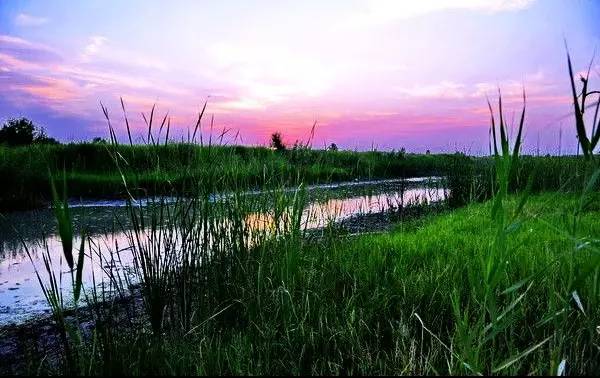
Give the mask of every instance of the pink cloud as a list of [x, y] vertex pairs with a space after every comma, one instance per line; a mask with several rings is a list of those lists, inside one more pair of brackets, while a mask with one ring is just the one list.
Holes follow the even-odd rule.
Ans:
[[69, 101], [79, 97], [79, 89], [77, 85], [69, 80], [49, 77], [39, 79], [39, 82], [35, 84], [30, 84], [13, 87], [13, 89], [23, 91], [26, 93], [47, 101]]

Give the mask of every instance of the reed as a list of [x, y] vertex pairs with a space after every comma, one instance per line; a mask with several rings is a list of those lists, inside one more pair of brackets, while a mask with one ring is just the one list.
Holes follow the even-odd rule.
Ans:
[[[188, 144], [161, 143], [161, 129], [170, 125], [166, 116], [157, 128], [153, 110], [147, 118], [146, 146], [120, 145], [106, 109], [111, 142], [102, 147], [82, 145], [44, 148], [41, 152], [64, 155], [89, 149], [91, 160], [99, 151], [109, 157], [118, 190], [126, 199], [129, 225], [121, 230], [126, 236], [127, 246], [81, 245], [75, 264], [73, 233], [64, 192], [60, 201], [55, 194], [55, 212], [67, 264], [73, 272], [73, 295], [86, 305], [71, 313], [64, 301], [72, 295], [63, 291], [49, 256], [46, 260], [47, 281], [39, 276], [63, 337], [64, 362], [56, 364], [40, 363], [42, 372], [92, 374], [314, 374], [592, 374], [600, 371], [597, 326], [600, 321], [600, 227], [599, 166], [576, 157], [546, 158], [523, 157], [521, 153], [526, 112], [524, 103], [514, 140], [510, 140], [500, 93], [497, 113], [490, 104], [492, 157], [392, 155], [372, 152], [362, 154], [313, 151], [310, 146], [278, 152], [257, 148], [223, 147], [211, 139], [198, 146], [191, 144], [201, 132], [202, 112]], [[349, 236], [331, 224], [317, 235], [305, 229], [306, 183], [343, 176], [351, 172], [375, 177], [385, 171], [398, 175], [442, 172], [460, 204], [451, 210], [414, 219], [399, 211], [397, 229], [382, 234]], [[84, 265], [101, 264], [103, 275], [81, 285]], [[261, 193], [248, 194], [247, 187], [264, 187]], [[544, 175], [556, 175], [556, 182], [537, 180]], [[70, 188], [69, 167], [63, 185]], [[141, 195], [150, 197], [148, 202], [137, 201]], [[4, 154], [27, 154], [25, 149]], [[94, 166], [108, 164], [101, 159]]]
[[[577, 133], [577, 138], [582, 151], [587, 161], [593, 158], [595, 148], [600, 140], [600, 120], [598, 116], [600, 108], [600, 91], [590, 90], [589, 85], [590, 73], [593, 61], [591, 61], [585, 74], [579, 77], [582, 84], [580, 92], [575, 82], [575, 77], [569, 52], [565, 41], [565, 46], [567, 50], [567, 60], [574, 110], [575, 126]], [[589, 108], [593, 109], [595, 108], [590, 135], [588, 137], [588, 129], [586, 126], [586, 112]], [[585, 102], [589, 101], [593, 101], [593, 95], [598, 97], [597, 102], [591, 104]]]

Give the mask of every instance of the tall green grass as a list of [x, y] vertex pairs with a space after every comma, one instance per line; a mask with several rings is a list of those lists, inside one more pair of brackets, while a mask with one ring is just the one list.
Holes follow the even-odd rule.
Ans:
[[[192, 185], [214, 184], [217, 191], [236, 190], [242, 183], [248, 189], [264, 188], [271, 180], [289, 186], [299, 185], [300, 181], [310, 184], [360, 179], [445, 175], [450, 155], [435, 155], [427, 156], [407, 154], [400, 158], [396, 154], [381, 152], [322, 151], [304, 148], [279, 152], [260, 147], [220, 146], [213, 142], [212, 146], [174, 143], [151, 145], [120, 145], [113, 147], [122, 159], [121, 163], [127, 161], [126, 178], [132, 190], [144, 191], [150, 194], [169, 194], [173, 188], [179, 192], [185, 189], [191, 193], [195, 190]], [[0, 173], [6, 180], [0, 191], [0, 209], [23, 208], [39, 206], [51, 200], [51, 192], [47, 177], [48, 167], [55, 175], [66, 171], [69, 195], [75, 198], [125, 197], [121, 176], [110, 154], [108, 145], [82, 143], [53, 146], [35, 146], [15, 148], [0, 147]]]
[[[404, 222], [395, 233], [346, 239], [333, 229], [316, 239], [307, 233], [301, 221], [306, 199], [302, 186], [292, 193], [283, 190], [289, 182], [276, 175], [265, 175], [267, 189], [263, 195], [246, 196], [242, 190], [248, 186], [232, 165], [230, 175], [215, 175], [201, 185], [170, 186], [169, 197], [155, 193], [145, 205], [135, 201], [140, 194], [129, 174], [133, 168], [116, 143], [107, 146], [128, 197], [128, 211], [132, 226], [125, 231], [134, 263], [133, 270], [120, 269], [117, 247], [89, 246], [89, 254], [100, 257], [88, 263], [102, 264], [111, 259], [104, 274], [123, 296], [105, 292], [94, 283], [81, 288], [83, 298], [93, 312], [66, 312], [70, 305], [62, 302], [55, 312], [58, 329], [64, 329], [63, 360], [40, 362], [42, 371], [55, 373], [102, 374], [546, 374], [563, 369], [572, 374], [589, 374], [598, 370], [597, 331], [600, 272], [597, 174], [588, 178], [587, 185], [571, 195], [555, 193], [530, 198], [533, 185], [510, 186], [524, 163], [520, 156], [520, 137], [510, 146], [502, 109], [498, 109], [502, 120], [492, 126], [498, 131], [497, 152], [492, 159], [491, 200], [431, 218]], [[214, 189], [228, 184], [234, 190], [221, 201], [211, 201]], [[163, 164], [158, 154], [145, 162], [153, 169]], [[68, 218], [65, 207], [58, 207], [59, 223]], [[67, 231], [62, 239], [68, 250], [71, 242]], [[92, 332], [86, 332], [84, 319], [92, 323]], [[151, 144], [149, 151], [163, 147]]]
[[[490, 216], [493, 203], [472, 205], [445, 215], [408, 223], [394, 233], [343, 240], [334, 235], [315, 241], [280, 234], [279, 238], [265, 238], [259, 245], [215, 258], [202, 267], [182, 264], [189, 272], [170, 276], [173, 281], [165, 287], [160, 280], [145, 281], [157, 291], [167, 290], [169, 295], [148, 305], [145, 300], [154, 300], [150, 293], [144, 294], [143, 321], [134, 328], [110, 321], [117, 309], [109, 310], [94, 319], [95, 336], [79, 347], [84, 372], [143, 374], [444, 374], [502, 373], [507, 374], [554, 374], [564, 359], [569, 374], [590, 374], [597, 371], [596, 326], [600, 320], [598, 310], [598, 254], [600, 229], [597, 192], [578, 215], [578, 226], [574, 234], [562, 231], [580, 202], [579, 195], [549, 194], [531, 197], [523, 212], [523, 224], [507, 238], [505, 260], [500, 261], [496, 295], [498, 321], [479, 322], [480, 317], [488, 312], [482, 287], [483, 266], [495, 241], [496, 223]], [[162, 309], [159, 334], [151, 324], [152, 306]], [[519, 208], [519, 199], [511, 196], [504, 201], [507, 212]], [[572, 296], [574, 285], [581, 305], [581, 309]], [[575, 280], [577, 271], [589, 273]], [[531, 349], [548, 338], [539, 348]], [[50, 369], [46, 361], [42, 369]]]
[[[65, 316], [68, 305], [60, 301], [54, 313], [58, 330], [63, 333], [63, 360], [50, 362], [40, 356], [41, 371], [52, 373], [104, 374], [486, 374], [594, 374], [600, 370], [598, 340], [600, 277], [599, 167], [593, 159], [561, 158], [539, 159], [520, 156], [526, 110], [523, 106], [515, 139], [511, 142], [500, 95], [496, 113], [490, 104], [493, 157], [484, 159], [455, 155], [440, 163], [434, 156], [414, 157], [413, 164], [390, 162], [376, 154], [321, 153], [305, 149], [290, 156], [265, 150], [162, 144], [155, 126], [153, 111], [148, 118], [148, 144], [143, 147], [118, 145], [111, 126], [111, 143], [103, 147], [123, 195], [127, 198], [131, 227], [125, 230], [128, 246], [89, 246], [90, 264], [110, 263], [103, 273], [119, 296], [92, 283], [77, 289], [90, 310]], [[321, 176], [314, 174], [337, 164], [371, 175], [390, 169], [445, 169], [456, 206], [464, 206], [449, 213], [401, 222], [393, 233], [345, 237], [333, 227], [317, 236], [307, 233], [301, 217], [307, 201], [303, 184]], [[68, 266], [73, 269], [72, 232], [66, 224], [61, 235]], [[59, 225], [69, 219], [64, 199], [55, 206]], [[126, 249], [133, 257], [133, 270], [120, 265], [120, 255]], [[247, 196], [244, 191], [255, 184], [265, 188], [263, 195]], [[62, 295], [55, 275], [48, 274], [52, 292]], [[245, 157], [240, 165], [239, 151], [266, 155], [258, 159]], [[231, 194], [213, 202], [214, 192], [227, 188]], [[156, 175], [156, 181], [141, 181], [142, 174]], [[147, 203], [136, 202], [141, 195], [151, 197]], [[543, 176], [555, 177], [555, 182], [537, 180]], [[296, 184], [298, 189], [290, 193], [283, 188]], [[82, 319], [88, 319], [92, 330], [87, 332]], [[535, 196], [535, 192], [550, 189], [555, 191]], [[53, 272], [50, 260], [44, 268]], [[311, 160], [321, 154], [324, 160]], [[175, 171], [179, 181], [169, 175]]]
[[[491, 192], [490, 182], [493, 178], [494, 160], [487, 157], [471, 157], [463, 154], [417, 155], [380, 152], [323, 151], [306, 149], [285, 151], [281, 153], [264, 148], [233, 146], [201, 146], [171, 143], [165, 146], [120, 145], [115, 147], [128, 165], [125, 175], [131, 189], [140, 193], [168, 195], [172, 190], [194, 192], [193, 186], [211, 182], [217, 191], [237, 190], [244, 184], [245, 189], [263, 188], [271, 181], [293, 187], [301, 182], [308, 184], [325, 183], [340, 181], [427, 176], [442, 176], [448, 178], [448, 185], [454, 190], [457, 207], [473, 200], [490, 198]], [[0, 172], [6, 183], [0, 187], [0, 209], [5, 211], [44, 206], [53, 199], [47, 178], [48, 167], [57, 176], [65, 172], [71, 198], [126, 198], [122, 182], [122, 178], [105, 145], [83, 143], [54, 146], [35, 146], [15, 148], [0, 147]], [[524, 187], [531, 172], [536, 171], [545, 172], [533, 182], [533, 191], [565, 189], [572, 190], [580, 187], [583, 178], [571, 173], [581, 171], [580, 160], [573, 156], [551, 157], [523, 156], [521, 166], [511, 187]]]
[[[598, 117], [600, 109], [600, 91], [594, 91], [589, 88], [590, 71], [592, 66], [593, 60], [589, 64], [586, 74], [580, 76], [581, 86], [581, 90], [579, 91], [576, 84], [570, 55], [567, 48], [567, 59], [573, 104], [574, 110], [575, 126], [577, 134], [577, 139], [586, 160], [592, 159], [595, 150], [600, 140], [600, 120]], [[588, 108], [595, 109], [595, 110], [589, 137], [586, 125], [586, 111]], [[596, 104], [589, 104], [585, 101], [592, 101], [594, 94], [598, 97]]]

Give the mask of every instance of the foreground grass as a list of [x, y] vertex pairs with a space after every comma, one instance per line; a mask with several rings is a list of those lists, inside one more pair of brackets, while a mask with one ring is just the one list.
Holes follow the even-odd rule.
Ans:
[[[494, 225], [490, 217], [491, 203], [475, 204], [449, 213], [400, 224], [394, 232], [341, 239], [337, 232], [318, 240], [288, 237], [265, 243], [246, 253], [236, 255], [232, 262], [212, 261], [206, 281], [211, 283], [195, 287], [205, 299], [193, 306], [193, 323], [183, 326], [172, 316], [158, 335], [145, 326], [128, 328], [127, 332], [105, 325], [99, 318], [91, 341], [78, 346], [77, 372], [96, 374], [476, 374], [555, 374], [563, 364], [569, 374], [592, 374], [600, 371], [599, 333], [600, 245], [600, 198], [595, 192], [582, 208], [580, 196], [549, 193], [530, 198], [522, 217], [511, 225], [506, 255], [502, 256], [497, 291], [484, 293], [485, 265], [494, 241]], [[491, 320], [481, 316], [489, 310], [484, 299], [490, 294], [495, 298], [499, 316]], [[518, 201], [511, 197], [507, 207], [515, 207]], [[42, 371], [50, 367], [42, 361]]]

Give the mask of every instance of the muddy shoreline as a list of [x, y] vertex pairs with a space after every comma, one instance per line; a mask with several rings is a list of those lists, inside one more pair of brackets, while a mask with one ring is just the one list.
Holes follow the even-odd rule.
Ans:
[[[430, 204], [419, 206], [412, 206], [400, 210], [377, 213], [356, 215], [342, 220], [330, 226], [335, 228], [340, 237], [352, 237], [364, 234], [390, 231], [397, 225], [404, 220], [410, 221], [429, 214], [439, 213], [446, 209], [445, 205], [441, 204]], [[25, 322], [0, 325], [0, 335], [6, 336], [6, 333], [14, 335], [25, 333], [23, 329], [37, 329], [44, 332], [52, 325], [53, 319], [49, 309], [44, 315], [37, 315]], [[327, 228], [318, 228], [320, 229], [308, 230], [306, 236], [308, 240], [321, 238], [327, 230]], [[131, 301], [130, 297], [119, 295], [115, 298], [114, 303], [123, 304]], [[3, 350], [7, 348], [5, 337], [0, 340], [0, 357], [4, 356]], [[86, 306], [79, 308], [79, 315], [84, 314], [89, 311]], [[139, 288], [135, 284], [132, 288], [138, 292]], [[74, 310], [68, 310], [67, 315], [72, 314]], [[141, 298], [138, 298], [134, 301], [140, 302], [141, 304]]]
[[[47, 315], [39, 315], [22, 323], [18, 323], [0, 326], [0, 374], [20, 374], [27, 372], [35, 374], [42, 361], [47, 369], [61, 362], [61, 353], [62, 343], [58, 328], [52, 315], [49, 311]], [[144, 320], [143, 301], [138, 287], [132, 287], [130, 291], [137, 294], [121, 295], [108, 302], [93, 306], [85, 305], [75, 310], [66, 310], [66, 322], [74, 322], [76, 310], [80, 328], [86, 330], [84, 338], [89, 340], [94, 323], [99, 318], [98, 314], [108, 309], [118, 316], [110, 316], [116, 327], [144, 326]], [[438, 213], [445, 210], [445, 205], [430, 205], [424, 206], [414, 206], [398, 211], [359, 215], [345, 219], [333, 225], [340, 237], [353, 237], [368, 233], [386, 232], [392, 229], [403, 220], [412, 220], [433, 213]], [[322, 237], [326, 230], [322, 228], [317, 230], [312, 230], [306, 235], [309, 239]]]
[[[59, 370], [60, 364], [64, 362], [63, 350], [64, 344], [59, 327], [53, 315], [38, 316], [23, 323], [0, 326], [0, 375], [37, 375], [42, 365], [45, 371]], [[138, 326], [143, 327], [146, 323], [144, 315], [142, 297], [138, 287], [132, 289], [133, 295], [115, 298], [108, 302], [93, 305], [87, 304], [75, 309], [68, 309], [64, 311], [64, 321], [74, 329], [81, 330], [81, 339], [84, 344], [91, 341], [96, 322], [100, 320], [104, 322], [109, 321], [111, 327], [117, 328], [122, 331]]]

